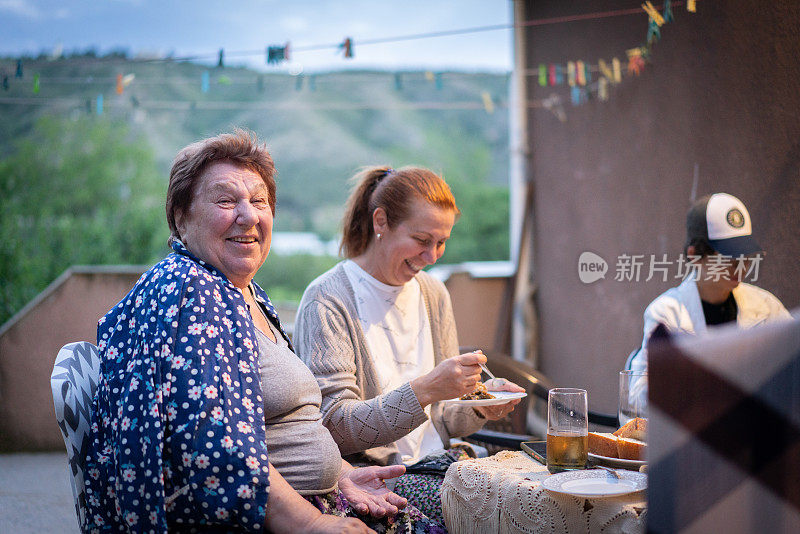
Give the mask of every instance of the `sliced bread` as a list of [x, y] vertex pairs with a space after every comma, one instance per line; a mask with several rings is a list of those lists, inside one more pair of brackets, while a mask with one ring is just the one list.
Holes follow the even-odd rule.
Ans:
[[637, 439], [618, 437], [617, 440], [617, 449], [618, 457], [622, 459], [639, 460], [645, 460], [646, 449], [647, 447], [646, 443]]
[[595, 454], [608, 457], [617, 458], [618, 454], [617, 437], [610, 433], [604, 433], [588, 432], [588, 451]]
[[634, 418], [621, 427], [612, 434], [620, 438], [630, 438], [641, 441], [646, 441], [647, 425], [647, 420], [643, 418]]

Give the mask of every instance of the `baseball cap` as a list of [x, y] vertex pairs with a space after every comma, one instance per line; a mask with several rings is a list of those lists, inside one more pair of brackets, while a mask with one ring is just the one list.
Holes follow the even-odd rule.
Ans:
[[701, 198], [694, 203], [687, 215], [687, 237], [689, 242], [693, 239], [699, 238], [707, 240], [713, 249], [722, 255], [734, 257], [752, 254], [763, 251], [752, 235], [752, 228], [749, 213], [744, 205], [738, 198], [726, 193], [717, 193]]

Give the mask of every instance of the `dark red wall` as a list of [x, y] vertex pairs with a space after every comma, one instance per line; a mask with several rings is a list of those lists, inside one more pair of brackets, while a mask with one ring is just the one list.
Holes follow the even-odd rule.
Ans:
[[[528, 99], [535, 104], [553, 93], [562, 96], [566, 123], [545, 109], [531, 108], [528, 117], [530, 152], [528, 175], [534, 186], [536, 304], [540, 320], [539, 366], [559, 384], [588, 387], [593, 408], [615, 411], [617, 374], [629, 352], [641, 342], [642, 311], [653, 298], [679, 281], [622, 282], [613, 280], [619, 254], [668, 254], [672, 260], [682, 251], [685, 217], [698, 167], [697, 197], [722, 190], [742, 199], [750, 211], [756, 236], [768, 252], [756, 284], [773, 292], [790, 309], [800, 305], [800, 223], [800, 3], [795, 0], [698, 0], [697, 14], [687, 13], [683, 5], [673, 7], [675, 21], [666, 25], [643, 73], [611, 88], [608, 102], [591, 101], [573, 108], [567, 87], [539, 87], [536, 76], [528, 76]], [[648, 16], [639, 14], [527, 28], [525, 55], [529, 70], [545, 63], [580, 59], [596, 65], [599, 58], [619, 57], [625, 66], [625, 50], [644, 43]], [[525, 2], [525, 20], [638, 7], [639, 1], [538, 0]], [[609, 263], [607, 278], [586, 286], [578, 278], [578, 256], [586, 249], [597, 253]]]

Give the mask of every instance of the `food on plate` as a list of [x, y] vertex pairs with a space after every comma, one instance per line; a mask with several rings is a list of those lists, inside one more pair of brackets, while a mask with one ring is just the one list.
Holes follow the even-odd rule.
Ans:
[[647, 420], [643, 418], [634, 418], [613, 433], [605, 433], [589, 432], [588, 448], [590, 453], [607, 457], [634, 460], [645, 460], [646, 446]]
[[617, 437], [610, 433], [604, 433], [588, 432], [588, 450], [594, 454], [614, 458], [618, 457], [617, 446]]
[[619, 437], [617, 440], [617, 449], [618, 457], [622, 459], [639, 460], [644, 460], [646, 452], [646, 443], [636, 439]]
[[637, 417], [629, 421], [612, 434], [621, 438], [630, 438], [642, 441], [646, 441], [647, 425], [647, 419]]
[[464, 395], [459, 398], [462, 400], [473, 400], [492, 399], [496, 397], [490, 394], [485, 386], [482, 382], [478, 382], [473, 392]]

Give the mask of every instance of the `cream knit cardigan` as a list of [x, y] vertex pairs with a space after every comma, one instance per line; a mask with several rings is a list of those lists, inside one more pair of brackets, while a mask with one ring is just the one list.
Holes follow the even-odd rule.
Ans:
[[[322, 393], [323, 424], [329, 429], [343, 456], [352, 462], [384, 465], [400, 463], [400, 455], [394, 442], [424, 422], [427, 418], [409, 382], [385, 394], [380, 391], [373, 360], [357, 315], [354, 292], [341, 262], [311, 283], [303, 295], [296, 318], [293, 340], [297, 353], [315, 374]], [[435, 364], [459, 353], [456, 328], [449, 295], [443, 284], [424, 271], [417, 275], [431, 325]], [[472, 409], [436, 402], [431, 405], [431, 419], [446, 449], [452, 437], [469, 435], [482, 427], [485, 420]]]

